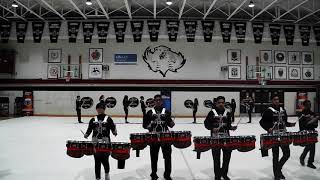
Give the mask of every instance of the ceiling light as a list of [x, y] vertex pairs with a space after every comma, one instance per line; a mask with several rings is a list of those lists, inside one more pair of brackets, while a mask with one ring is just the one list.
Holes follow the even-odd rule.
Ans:
[[12, 7], [17, 8], [18, 7], [18, 3], [17, 5], [14, 1], [12, 4]]
[[91, 0], [87, 0], [86, 3], [86, 5], [91, 6], [89, 5], [93, 5], [92, 4]]
[[171, 0], [167, 0], [166, 4], [170, 6], [170, 4], [171, 6], [173, 2]]
[[255, 5], [252, 0], [251, 0], [248, 6], [251, 8], [253, 8]]

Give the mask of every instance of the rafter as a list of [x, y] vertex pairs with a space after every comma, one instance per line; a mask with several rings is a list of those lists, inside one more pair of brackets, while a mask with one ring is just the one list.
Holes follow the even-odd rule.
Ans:
[[206, 18], [209, 14], [212, 9], [218, 0], [213, 0], [209, 8], [206, 12], [203, 18], [203, 19], [207, 19]]
[[132, 19], [131, 8], [129, 4], [128, 0], [124, 0], [126, 7], [129, 18]]
[[79, 8], [73, 1], [74, 0], [68, 0], [70, 3], [78, 12], [84, 19], [88, 19], [86, 16]]
[[183, 0], [182, 6], [179, 13], [179, 19], [181, 19], [186, 3], [186, 0]]
[[64, 17], [65, 16], [63, 16], [55, 9], [49, 4], [47, 4], [49, 3], [44, 0], [40, 0], [43, 4], [47, 6], [50, 10], [60, 17], [61, 19], [66, 20]]
[[268, 9], [274, 4], [279, 1], [277, 0], [275, 0], [273, 1], [262, 10], [252, 18], [249, 20], [252, 21], [259, 16]]
[[289, 10], [285, 12], [285, 13], [281, 15], [277, 18], [272, 21], [274, 22], [279, 20], [286, 15], [291, 12], [305, 3], [309, 1], [310, 0], [304, 0], [304, 1], [295, 6]]
[[33, 14], [37, 17], [43, 21], [45, 21], [45, 19], [39, 15], [29, 8], [17, 0], [14, 0], [15, 2], [24, 8], [28, 11]]
[[248, 0], [243, 0], [241, 4], [235, 9], [227, 19], [228, 20], [230, 20], [239, 10]]
[[107, 19], [110, 19], [109, 16], [107, 12], [103, 6], [100, 0], [96, 0], [96, 1], [98, 4], [103, 13]]
[[13, 14], [21, 19], [25, 21], [28, 21], [26, 19], [19, 15], [15, 12], [11, 10], [8, 8], [7, 8], [4, 6], [0, 4], [0, 8], [1, 7], [7, 11]]

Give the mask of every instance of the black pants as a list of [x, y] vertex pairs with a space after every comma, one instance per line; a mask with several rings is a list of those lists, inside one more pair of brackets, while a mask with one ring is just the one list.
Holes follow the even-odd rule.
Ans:
[[233, 123], [235, 120], [234, 115], [235, 111], [231, 111], [231, 119]]
[[194, 110], [193, 113], [194, 122], [196, 122], [196, 116], [197, 110]]
[[252, 110], [248, 110], [249, 120], [250, 124], [251, 123], [252, 117]]
[[95, 167], [95, 171], [96, 179], [100, 179], [101, 177], [101, 164], [103, 164], [105, 172], [105, 173], [109, 173], [110, 169], [109, 162], [109, 153], [96, 153], [95, 155], [94, 153]]
[[124, 108], [125, 114], [125, 122], [127, 122], [128, 114], [128, 108]]
[[[284, 145], [280, 146], [277, 146], [272, 148], [273, 158], [273, 168], [274, 176], [277, 177], [278, 177], [281, 172], [284, 165], [289, 158], [290, 156], [290, 150], [289, 145]], [[283, 153], [283, 157], [279, 160], [279, 149], [281, 148]]]
[[76, 110], [77, 112], [78, 121], [80, 124], [81, 120], [81, 109], [79, 109]]
[[212, 153], [214, 164], [214, 168], [215, 178], [219, 178], [218, 179], [222, 176], [227, 176], [229, 167], [229, 165], [231, 157], [232, 150], [230, 150], [222, 149], [223, 153], [223, 159], [222, 168], [221, 165], [220, 159], [221, 153], [221, 149], [212, 149]]
[[312, 163], [314, 162], [315, 152], [315, 146], [317, 145], [313, 144], [311, 144], [306, 146], [305, 146], [304, 150], [300, 157], [300, 159], [304, 160], [308, 152], [310, 152], [309, 159], [308, 158], [308, 163]]
[[172, 167], [171, 166], [171, 156], [172, 150], [171, 145], [150, 145], [150, 150], [151, 164], [151, 168], [152, 172], [150, 176], [153, 178], [159, 177], [157, 175], [157, 168], [158, 156], [160, 148], [161, 147], [163, 155], [163, 157], [165, 161], [165, 168], [164, 177], [168, 177], [170, 176]]

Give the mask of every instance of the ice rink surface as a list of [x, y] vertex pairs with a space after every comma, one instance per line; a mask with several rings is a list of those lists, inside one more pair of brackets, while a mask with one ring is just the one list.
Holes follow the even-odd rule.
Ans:
[[[86, 131], [88, 124], [78, 124], [75, 117], [62, 118], [56, 117], [24, 117], [0, 121], [0, 135], [1, 139], [0, 152], [0, 180], [94, 180], [94, 161], [93, 156], [85, 156], [79, 159], [69, 157], [66, 153], [66, 140], [85, 140], [80, 130]], [[271, 149], [269, 152], [269, 157], [261, 158], [259, 140], [260, 134], [265, 133], [258, 123], [260, 118], [257, 117], [253, 119], [253, 124], [244, 124], [249, 120], [243, 117], [237, 131], [231, 133], [231, 135], [256, 135], [256, 149], [252, 151], [245, 153], [238, 152], [237, 150], [233, 151], [229, 171], [229, 177], [234, 180], [273, 180]], [[214, 179], [213, 164], [211, 150], [201, 154], [201, 159], [196, 159], [193, 145], [188, 148], [181, 150], [173, 147], [172, 158], [172, 178], [175, 180], [205, 180]], [[140, 152], [140, 157], [135, 157], [135, 151], [131, 151], [131, 157], [126, 162], [126, 166], [124, 170], [117, 169], [117, 161], [110, 157], [110, 163], [111, 169], [110, 176], [112, 180], [139, 180], [150, 179], [149, 175], [151, 171], [149, 151], [149, 146]], [[303, 147], [291, 145], [291, 156], [284, 167], [283, 172], [288, 180], [320, 180], [320, 146], [317, 144], [315, 163], [314, 164], [319, 168], [315, 170], [309, 168], [300, 166], [299, 161], [299, 157]], [[129, 133], [147, 132], [142, 128], [141, 119], [128, 118], [132, 124], [121, 124], [125, 120], [118, 118], [113, 119], [117, 123], [118, 133], [117, 137], [111, 136], [112, 141], [116, 141], [129, 142]], [[203, 121], [203, 117], [198, 119], [199, 124], [192, 124], [192, 119], [179, 119], [175, 119], [176, 125], [172, 130], [176, 131], [185, 130], [192, 131], [192, 136], [209, 136], [209, 131], [204, 128]], [[158, 175], [160, 180], [163, 180], [164, 164], [161, 152], [159, 152]], [[288, 129], [288, 131], [298, 131], [298, 126]], [[298, 119], [293, 117], [288, 120], [293, 123]], [[83, 118], [83, 122], [88, 122], [90, 118]], [[102, 167], [102, 178], [104, 178], [104, 171]]]

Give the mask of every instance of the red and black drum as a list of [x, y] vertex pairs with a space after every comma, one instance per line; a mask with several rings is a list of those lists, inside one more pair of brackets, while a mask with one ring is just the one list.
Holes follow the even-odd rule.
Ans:
[[174, 141], [173, 143], [174, 147], [181, 149], [186, 148], [190, 146], [191, 146], [191, 131], [178, 131], [174, 132]]
[[146, 133], [146, 137], [145, 137], [147, 144], [147, 145], [151, 145], [158, 144], [159, 143], [158, 134], [159, 133], [153, 132], [148, 132], [150, 133]]
[[247, 152], [251, 151], [255, 149], [255, 144], [256, 140], [255, 136], [240, 136], [240, 143], [237, 149], [240, 152]]
[[82, 150], [82, 152], [86, 155], [93, 155], [94, 153], [94, 143], [91, 141], [80, 141], [81, 146], [80, 144], [80, 146]]
[[225, 145], [225, 140], [226, 142], [225, 138], [219, 137], [211, 137], [210, 140], [210, 144], [212, 149], [220, 149], [224, 147]]
[[310, 144], [317, 143], [318, 141], [318, 135], [317, 131], [299, 131], [301, 132], [296, 132], [292, 133], [292, 137], [293, 145], [298, 146], [305, 146]]
[[226, 149], [230, 150], [234, 150], [238, 148], [240, 143], [240, 136], [228, 136], [230, 137], [225, 137], [223, 138], [225, 142], [223, 148]]
[[278, 137], [278, 136], [271, 134], [261, 134], [260, 137], [260, 143], [261, 149], [265, 150], [270, 149], [275, 146], [279, 144]]
[[66, 144], [67, 150], [67, 152], [66, 152], [68, 156], [75, 158], [79, 158], [83, 157], [84, 154], [83, 153], [81, 148], [81, 144], [80, 141], [76, 141], [68, 140]]
[[112, 151], [112, 147], [110, 143], [102, 142], [96, 142], [94, 148], [95, 153], [111, 153]]
[[125, 160], [129, 158], [130, 156], [130, 147], [131, 149], [130, 143], [114, 142], [112, 144], [112, 150], [111, 157], [112, 157], [117, 160], [118, 160], [118, 169], [124, 169], [125, 165]]
[[194, 137], [194, 139], [193, 140], [195, 149], [193, 150], [197, 152], [197, 159], [200, 159], [201, 153], [201, 152], [205, 152], [211, 149], [211, 137], [207, 136], [203, 136], [199, 137]]
[[281, 134], [276, 135], [278, 134], [275, 135], [278, 136], [279, 144], [280, 145], [288, 145], [292, 144], [292, 142], [291, 133], [279, 133]]
[[172, 145], [174, 143], [175, 139], [175, 133], [173, 131], [169, 131], [167, 132], [160, 132], [159, 134], [159, 138], [160, 144], [165, 145]]
[[142, 149], [146, 148], [147, 144], [146, 139], [146, 133], [132, 133], [131, 135], [130, 133], [131, 146], [133, 150], [136, 150], [136, 157], [139, 157], [140, 155], [140, 150], [144, 150]]

